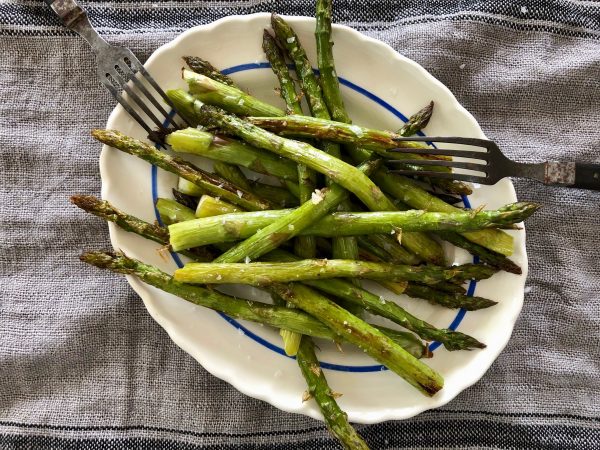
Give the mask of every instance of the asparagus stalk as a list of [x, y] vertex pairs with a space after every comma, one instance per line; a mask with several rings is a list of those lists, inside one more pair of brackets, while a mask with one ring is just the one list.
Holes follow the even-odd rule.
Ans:
[[[230, 213], [239, 212], [241, 210], [235, 207], [235, 206], [215, 198], [207, 195], [203, 195], [200, 199], [197, 206], [195, 214], [196, 218], [203, 218], [217, 216]], [[175, 221], [171, 222], [175, 224]]]
[[333, 120], [351, 124], [350, 118], [346, 111], [341, 94], [333, 57], [333, 41], [331, 37], [332, 4], [331, 0], [317, 0], [316, 7], [316, 26], [315, 33], [317, 52], [317, 59], [320, 76], [321, 86], [325, 102]]
[[[135, 233], [160, 244], [166, 247], [169, 247], [169, 237], [167, 229], [154, 224], [148, 223], [125, 213], [114, 207], [108, 202], [100, 200], [92, 196], [79, 195], [71, 196], [71, 202], [85, 211], [114, 223], [126, 231]], [[181, 253], [197, 261], [211, 261], [215, 256], [207, 249], [202, 247], [198, 247], [194, 249], [182, 252]]]
[[[258, 173], [294, 181], [298, 179], [295, 164], [272, 153], [257, 149], [246, 144], [226, 137], [215, 137], [209, 147], [204, 146], [203, 132], [194, 128], [178, 130], [168, 135], [166, 141], [174, 151], [195, 154], [214, 160], [242, 166]], [[194, 101], [188, 94], [188, 100]]]
[[[448, 204], [424, 190], [420, 188], [417, 184], [405, 177], [395, 174], [389, 172], [384, 169], [380, 169], [374, 173], [373, 178], [380, 187], [385, 191], [416, 209], [423, 209], [428, 211], [445, 212], [453, 212], [460, 211], [460, 209]], [[509, 235], [499, 230], [485, 230], [468, 232], [462, 233], [467, 239], [488, 249], [506, 256], [510, 256], [513, 251], [513, 238]], [[365, 158], [360, 157], [356, 160], [361, 160]]]
[[442, 281], [451, 280], [455, 282], [463, 282], [467, 280], [489, 278], [496, 270], [488, 266], [476, 264], [468, 264], [447, 268], [428, 265], [424, 266], [412, 266], [351, 260], [306, 259], [294, 262], [271, 263], [267, 262], [235, 263], [221, 262], [218, 257], [213, 263], [188, 263], [182, 268], [176, 270], [174, 276], [177, 281], [198, 284], [243, 284], [263, 286], [275, 283], [321, 279], [357, 277], [376, 280], [411, 281], [432, 285]]
[[[386, 157], [402, 158], [404, 154], [391, 154], [385, 150], [399, 147], [414, 148], [428, 148], [423, 142], [399, 141], [394, 140], [401, 137], [399, 134], [382, 130], [378, 130], [340, 122], [312, 117], [296, 115], [289, 115], [284, 118], [275, 116], [262, 117], [254, 116], [246, 119], [251, 123], [263, 129], [288, 137], [309, 137], [329, 140], [343, 144], [353, 144], [365, 149], [377, 152]], [[417, 155], [410, 154], [410, 159], [428, 159]]]
[[222, 105], [230, 112], [236, 114], [244, 114], [249, 113], [253, 115], [276, 116], [281, 116], [285, 114], [282, 110], [267, 103], [263, 102], [235, 87], [217, 81], [204, 75], [199, 74], [183, 68], [182, 77], [187, 83], [189, 88], [189, 92], [204, 103]]
[[152, 146], [139, 140], [128, 137], [115, 130], [104, 130], [96, 129], [92, 131], [92, 136], [101, 142], [124, 152], [138, 157], [150, 163], [180, 176], [197, 185], [213, 195], [218, 196], [230, 202], [250, 210], [262, 210], [269, 209], [271, 205], [252, 194], [241, 189], [216, 176], [203, 171], [189, 162], [176, 157], [172, 157]]
[[[290, 76], [284, 57], [274, 40], [268, 32], [264, 29], [262, 46], [273, 71], [278, 79], [280, 87], [279, 93], [286, 105], [286, 113], [303, 114], [300, 102], [300, 97], [297, 95], [294, 82]], [[300, 205], [310, 200], [311, 193], [314, 191], [316, 184], [316, 173], [302, 164], [298, 164], [298, 189]], [[310, 258], [315, 257], [316, 251], [315, 239], [309, 235], [304, 237], [298, 237], [295, 242], [295, 251], [304, 256]], [[302, 335], [295, 333], [291, 333], [286, 330], [281, 330], [280, 333], [283, 339], [285, 351], [289, 355], [297, 354], [301, 343]], [[301, 365], [301, 356], [297, 356], [297, 361]], [[287, 307], [294, 307], [291, 304]]]
[[[122, 228], [163, 245], [168, 245], [168, 229], [150, 224], [118, 210], [108, 203], [91, 196], [72, 196], [72, 202], [84, 210], [107, 220], [114, 222]], [[377, 307], [384, 311], [384, 307], [379, 305], [381, 300], [366, 290], [358, 288], [343, 280], [329, 280], [325, 281], [312, 281], [311, 285], [326, 292], [330, 289], [336, 290], [336, 295], [358, 304], [363, 304], [374, 311]], [[396, 306], [393, 315], [383, 315], [395, 322], [416, 333], [425, 339], [434, 339], [444, 342], [448, 340], [449, 346], [458, 346], [460, 339], [453, 339], [449, 336], [445, 338], [441, 334], [434, 335], [421, 334], [422, 332], [419, 319], [415, 319], [408, 313], [403, 316], [401, 307]], [[413, 339], [411, 344], [410, 335], [402, 334], [396, 335], [387, 329], [383, 329], [384, 333], [392, 338], [417, 357], [423, 356], [425, 351], [420, 341]], [[282, 250], [276, 250], [264, 257], [279, 261], [295, 261], [299, 258]], [[198, 255], [188, 255], [198, 261]]]
[[285, 48], [293, 61], [302, 89], [306, 97], [311, 112], [315, 117], [322, 116], [329, 117], [329, 113], [320, 93], [321, 88], [315, 76], [309, 60], [296, 34], [292, 29], [282, 18], [275, 14], [271, 15], [271, 24], [277, 38], [281, 46]]
[[169, 234], [167, 229], [156, 224], [151, 224], [129, 215], [112, 206], [109, 202], [100, 200], [95, 197], [86, 195], [73, 195], [70, 199], [73, 204], [85, 211], [114, 223], [126, 231], [139, 234], [153, 241], [168, 246]]
[[[255, 259], [280, 245], [282, 243], [296, 236], [303, 230], [321, 218], [348, 197], [347, 192], [340, 186], [335, 184], [330, 187], [314, 193], [314, 198], [265, 227], [261, 229], [241, 243], [221, 255], [215, 262], [238, 262], [247, 258]], [[367, 162], [355, 170], [362, 175], [372, 172], [376, 168], [377, 162]]]
[[[262, 48], [270, 64], [274, 73], [278, 79], [280, 88], [279, 92], [286, 105], [286, 112], [289, 114], [303, 114], [299, 96], [296, 91], [294, 82], [289, 73], [284, 57], [272, 36], [264, 29]], [[301, 163], [297, 165], [298, 176], [298, 189], [300, 204], [302, 204], [309, 201], [316, 186], [316, 173]], [[316, 247], [315, 238], [311, 236], [298, 237], [295, 241], [295, 251], [300, 255], [307, 258], [313, 258], [316, 254]], [[291, 333], [286, 330], [281, 330], [280, 333], [284, 343], [284, 347], [288, 355], [297, 354], [301, 343], [302, 335], [295, 333]], [[302, 354], [296, 357], [300, 365], [302, 361]], [[294, 307], [291, 303], [287, 307]]]
[[287, 114], [296, 114], [301, 115], [303, 114], [300, 102], [300, 96], [297, 94], [294, 82], [289, 73], [288, 68], [285, 62], [285, 58], [275, 40], [265, 29], [263, 35], [262, 47], [274, 73], [278, 79], [280, 88], [279, 92], [286, 105], [286, 110]]
[[213, 167], [213, 171], [222, 178], [228, 181], [233, 184], [241, 187], [245, 190], [251, 192], [252, 190], [249, 181], [238, 166], [236, 165], [220, 161], [215, 161]]
[[499, 269], [514, 274], [521, 275], [522, 271], [521, 267], [503, 255], [488, 249], [471, 241], [463, 235], [453, 232], [438, 232], [437, 235], [446, 241], [458, 247], [465, 249], [474, 255], [478, 256], [479, 260]]
[[369, 355], [399, 375], [425, 395], [432, 396], [443, 387], [443, 380], [440, 375], [404, 350], [380, 332], [365, 322], [345, 310], [327, 298], [320, 295], [308, 287], [293, 283], [288, 285], [277, 284], [273, 286], [273, 290], [283, 298], [312, 315], [318, 317], [332, 330], [365, 351]]
[[191, 182], [183, 178], [179, 177], [177, 190], [184, 194], [195, 197], [200, 197], [206, 194], [205, 190], [197, 186]]
[[[397, 241], [392, 237], [394, 236], [379, 234], [372, 234], [368, 235], [365, 235], [364, 239], [374, 246], [384, 251], [389, 257], [383, 261], [399, 264], [417, 265], [422, 261], [415, 255], [409, 252], [401, 246], [399, 246]], [[398, 235], [399, 231], [394, 234]]]
[[[507, 205], [497, 210], [485, 211], [463, 211], [448, 213], [434, 213], [415, 210], [390, 212], [334, 213], [323, 217], [323, 209], [330, 208], [346, 194], [327, 189], [318, 204], [312, 203], [294, 210], [275, 210], [230, 214], [214, 218], [199, 219], [170, 226], [171, 244], [177, 250], [203, 245], [249, 238], [260, 230], [263, 230], [293, 213], [301, 218], [305, 215], [297, 211], [318, 211], [320, 219], [300, 228], [293, 222], [287, 223], [287, 229], [279, 231], [288, 233], [309, 235], [321, 237], [371, 235], [384, 234], [392, 237], [391, 233], [400, 229], [410, 231], [474, 230], [489, 227], [499, 227], [522, 221], [538, 209], [539, 205], [528, 202], [523, 202]], [[397, 262], [404, 260], [407, 265], [415, 262], [409, 255], [396, 251], [393, 256]], [[385, 246], [386, 251], [395, 251], [394, 247], [386, 243], [387, 238], [375, 238], [376, 245]], [[289, 228], [290, 223], [294, 228]]]
[[209, 62], [198, 57], [192, 56], [184, 56], [183, 58], [186, 63], [191, 70], [199, 74], [204, 75], [222, 83], [231, 86], [235, 86], [234, 81], [228, 76], [223, 74], [217, 69]]
[[157, 209], [161, 211], [161, 215], [165, 220], [165, 225], [197, 219], [196, 216], [192, 209], [174, 200], [163, 198], [158, 198], [155, 205]]
[[[290, 75], [288, 68], [285, 62], [285, 58], [274, 39], [265, 29], [263, 35], [263, 50], [273, 70], [279, 81], [280, 89], [280, 94], [286, 104], [288, 114], [303, 114], [300, 102], [300, 97], [296, 91], [294, 82]], [[312, 193], [314, 192], [316, 185], [316, 173], [303, 164], [298, 164], [298, 188], [300, 204], [310, 201]], [[315, 239], [311, 236], [305, 236], [303, 237], [298, 237], [295, 243], [295, 249], [297, 253], [302, 255], [307, 258], [314, 257], [316, 250]]]
[[289, 208], [298, 206], [299, 202], [298, 198], [288, 189], [277, 186], [261, 183], [257, 181], [250, 181], [251, 191], [257, 196], [267, 200], [274, 205], [276, 205], [281, 208]]
[[[188, 301], [188, 302], [224, 313], [232, 317], [298, 332], [315, 337], [333, 340], [338, 340], [339, 336], [312, 316], [299, 310], [276, 306], [250, 300], [240, 299], [198, 286], [193, 286], [177, 282], [172, 277], [156, 268], [121, 254], [117, 254], [106, 252], [86, 252], [79, 257], [82, 261], [100, 268], [107, 269], [116, 273], [135, 276], [150, 285]], [[406, 345], [409, 354], [419, 358], [427, 355], [427, 349], [422, 345], [418, 345], [418, 341], [412, 334], [400, 332], [382, 327], [377, 327], [380, 332], [399, 345]]]
[[347, 415], [338, 405], [335, 399], [335, 394], [331, 391], [324, 374], [320, 367], [314, 348], [314, 344], [311, 338], [303, 336], [299, 348], [297, 360], [299, 366], [308, 386], [308, 392], [310, 396], [314, 398], [322, 413], [328, 429], [340, 442], [345, 449], [358, 450], [368, 450], [368, 446], [347, 420]]

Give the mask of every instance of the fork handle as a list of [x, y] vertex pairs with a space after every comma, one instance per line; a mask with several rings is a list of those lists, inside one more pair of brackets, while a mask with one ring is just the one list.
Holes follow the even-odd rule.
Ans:
[[96, 51], [103, 47], [108, 47], [109, 45], [97, 32], [93, 27], [89, 21], [87, 13], [75, 0], [45, 0], [48, 5], [56, 14], [66, 27], [80, 34], [90, 45]]
[[575, 172], [575, 181], [573, 187], [596, 190], [600, 191], [600, 164], [576, 163]]
[[555, 162], [547, 162], [545, 165], [544, 183], [550, 185], [560, 185], [570, 187], [595, 190], [600, 191], [600, 164], [580, 163], [569, 162], [565, 163]]

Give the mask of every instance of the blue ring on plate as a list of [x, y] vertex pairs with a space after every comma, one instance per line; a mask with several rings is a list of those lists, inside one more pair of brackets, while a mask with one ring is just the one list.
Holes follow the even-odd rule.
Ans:
[[[385, 109], [404, 122], [408, 121], [407, 117], [388, 103], [376, 95], [344, 78], [339, 77], [339, 83], [362, 95]], [[287, 358], [296, 359], [287, 355], [282, 347], [274, 344], [253, 332], [236, 320], [222, 313], [217, 312], [224, 320], [261, 345]], [[352, 366], [331, 363], [320, 361], [321, 368], [346, 372], [375, 372], [388, 370], [384, 365]], [[223, 70], [223, 74], [228, 75], [239, 72], [258, 69], [270, 69], [271, 67], [268, 62], [237, 65]], [[151, 169], [152, 197], [154, 206], [158, 197], [157, 190], [157, 182], [158, 174], [157, 167], [153, 165]], [[460, 309], [448, 328], [455, 331], [466, 315], [466, 310]], [[474, 296], [477, 281], [471, 280], [468, 287], [467, 296]], [[179, 268], [183, 267], [183, 263], [177, 253], [171, 251], [171, 256]], [[442, 346], [440, 342], [434, 341], [428, 346], [431, 352]], [[465, 208], [472, 208], [467, 196], [461, 195]], [[155, 206], [156, 218], [160, 225], [164, 225]], [[169, 123], [173, 116], [173, 111], [166, 120], [165, 125]], [[474, 263], [480, 262], [478, 258], [474, 256]], [[422, 136], [426, 136], [422, 132], [418, 132]]]

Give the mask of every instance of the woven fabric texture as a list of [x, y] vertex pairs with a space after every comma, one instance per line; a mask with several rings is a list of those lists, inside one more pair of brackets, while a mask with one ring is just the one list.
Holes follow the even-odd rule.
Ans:
[[[68, 198], [74, 193], [100, 195], [99, 146], [89, 135], [89, 129], [103, 126], [115, 102], [97, 81], [92, 53], [84, 41], [61, 26], [41, 1], [0, 0], [0, 242], [0, 449], [106, 449], [137, 448], [176, 449], [339, 449], [320, 422], [283, 412], [244, 395], [210, 374], [171, 342], [166, 333], [151, 319], [125, 279], [83, 265], [77, 258], [82, 249], [110, 249], [106, 224], [71, 207]], [[462, 449], [503, 448], [591, 449], [600, 447], [600, 336], [599, 193], [546, 187], [534, 181], [515, 181], [518, 197], [542, 203], [544, 208], [528, 221], [527, 244], [530, 267], [525, 304], [509, 344], [482, 380], [444, 407], [405, 421], [356, 427], [374, 449], [427, 448]], [[600, 3], [588, 1], [545, 0], [452, 2], [415, 0], [355, 1], [335, 1], [335, 20], [385, 42], [422, 65], [447, 86], [510, 157], [520, 161], [562, 159], [600, 162], [600, 63]], [[189, 27], [229, 15], [268, 11], [291, 14], [313, 15], [312, 0], [272, 1], [240, 0], [236, 1], [84, 2], [93, 22], [110, 43], [129, 47], [142, 59]]]

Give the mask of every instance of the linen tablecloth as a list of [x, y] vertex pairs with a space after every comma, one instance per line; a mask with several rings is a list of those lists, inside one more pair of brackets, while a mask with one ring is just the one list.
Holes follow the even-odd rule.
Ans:
[[[0, 376], [0, 449], [109, 449], [132, 448], [183, 449], [338, 449], [320, 421], [281, 412], [263, 402], [246, 397], [210, 374], [172, 343], [164, 331], [152, 320], [124, 278], [83, 265], [77, 258], [82, 249], [110, 249], [106, 224], [74, 208], [68, 200], [73, 193], [100, 194], [99, 145], [89, 137], [89, 129], [103, 126], [115, 102], [98, 83], [93, 56], [86, 42], [59, 24], [41, 0], [0, 0], [0, 8]], [[408, 420], [356, 426], [373, 449], [422, 448], [600, 448], [600, 226], [600, 193], [547, 187], [532, 181], [516, 180], [517, 197], [543, 203], [543, 209], [527, 222], [527, 244], [530, 266], [524, 307], [508, 346], [479, 383], [466, 390], [446, 406]], [[335, 2], [335, 20], [385, 42], [422, 65], [447, 86], [511, 158], [528, 162], [556, 159], [600, 162], [600, 2], [544, 0], [496, 1], [347, 0]], [[285, 14], [314, 15], [314, 4], [307, 0], [273, 1], [83, 2], [93, 23], [109, 42], [130, 47], [141, 60], [191, 26], [207, 23], [227, 15], [274, 11]]]

